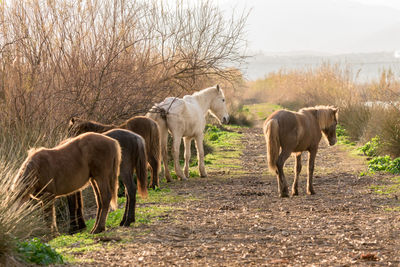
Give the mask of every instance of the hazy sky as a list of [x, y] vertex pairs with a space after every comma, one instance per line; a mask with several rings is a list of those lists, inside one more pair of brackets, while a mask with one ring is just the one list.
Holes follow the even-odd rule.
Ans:
[[248, 47], [250, 52], [257, 52], [261, 51], [265, 53], [290, 52], [296, 51], [303, 52], [334, 54], [360, 52], [394, 51], [400, 49], [400, 0], [246, 0], [217, 0], [223, 10], [232, 10], [232, 8], [237, 12], [247, 8], [251, 10], [248, 20], [247, 31]]

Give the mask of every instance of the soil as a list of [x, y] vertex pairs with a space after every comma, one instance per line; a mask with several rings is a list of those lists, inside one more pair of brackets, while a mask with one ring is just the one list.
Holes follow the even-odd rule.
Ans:
[[[127, 228], [118, 231], [114, 240], [110, 238], [98, 241], [103, 244], [103, 249], [74, 256], [91, 261], [83, 266], [143, 266], [264, 266], [400, 266], [400, 213], [396, 211], [387, 211], [387, 208], [399, 207], [399, 196], [393, 195], [386, 196], [374, 193], [370, 186], [387, 182], [389, 175], [359, 176], [361, 172], [366, 170], [365, 160], [352, 156], [340, 144], [329, 148], [322, 142], [317, 156], [314, 183], [315, 195], [310, 196], [305, 194], [306, 166], [306, 156], [303, 161], [303, 169], [299, 184], [299, 196], [287, 198], [278, 198], [276, 179], [267, 169], [264, 139], [261, 128], [238, 129], [243, 133], [242, 141], [245, 146], [242, 156], [242, 170], [232, 173], [226, 173], [219, 171], [209, 172], [208, 178], [191, 178], [187, 181], [175, 181], [168, 185], [173, 193], [183, 196], [187, 196], [189, 200], [173, 204], [175, 209], [151, 224]], [[285, 170], [289, 185], [293, 180], [293, 158], [286, 163]]]

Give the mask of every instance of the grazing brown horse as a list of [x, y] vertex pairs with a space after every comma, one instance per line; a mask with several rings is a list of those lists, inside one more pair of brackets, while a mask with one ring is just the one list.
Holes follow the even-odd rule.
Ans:
[[[139, 194], [143, 197], [147, 197], [147, 160], [144, 139], [139, 135], [127, 130], [119, 129], [114, 129], [103, 133], [103, 134], [116, 140], [119, 142], [122, 152], [122, 159], [120, 167], [120, 176], [125, 188], [125, 192], [126, 200], [124, 216], [119, 226], [128, 226], [135, 220], [136, 191], [138, 187]], [[76, 193], [68, 196], [68, 200], [70, 215], [70, 234], [75, 233], [87, 227], [86, 226], [83, 217], [82, 206], [82, 196], [80, 191]], [[136, 170], [137, 178], [137, 188], [133, 180], [133, 174]]]
[[70, 136], [75, 136], [85, 132], [96, 132], [101, 133], [116, 128], [126, 129], [138, 134], [144, 138], [146, 145], [146, 151], [148, 159], [148, 162], [152, 172], [150, 187], [154, 188], [159, 186], [160, 157], [161, 156], [160, 135], [158, 124], [152, 119], [142, 116], [136, 116], [126, 121], [120, 125], [107, 125], [96, 122], [79, 118], [72, 118], [69, 123], [68, 131]]
[[97, 204], [97, 210], [96, 221], [91, 233], [98, 233], [105, 230], [105, 225], [110, 203], [113, 208], [117, 208], [118, 178], [121, 160], [121, 151], [120, 146], [117, 141], [109, 137], [95, 133], [86, 133], [74, 138], [65, 140], [62, 144], [50, 149], [45, 148], [31, 149], [26, 160], [23, 163], [13, 181], [13, 189], [17, 186], [23, 186], [28, 190], [22, 190], [21, 200], [26, 201], [31, 197], [43, 201], [49, 202], [45, 209], [45, 216], [51, 223], [51, 227], [53, 231], [57, 231], [54, 204], [55, 198], [73, 193], [83, 188], [90, 182], [95, 193]]
[[326, 137], [332, 147], [336, 142], [336, 128], [338, 117], [338, 109], [331, 106], [315, 106], [317, 107], [304, 108], [296, 112], [285, 110], [276, 111], [269, 116], [264, 123], [263, 130], [265, 136], [267, 151], [268, 164], [270, 171], [276, 173], [278, 182], [278, 189], [281, 197], [288, 197], [288, 187], [283, 170], [284, 163], [293, 152], [296, 158], [295, 165], [295, 176], [292, 188], [292, 195], [298, 195], [297, 183], [299, 175], [301, 171], [301, 155], [303, 151], [309, 151], [308, 164], [307, 195], [315, 194], [312, 182], [315, 159], [322, 134]]

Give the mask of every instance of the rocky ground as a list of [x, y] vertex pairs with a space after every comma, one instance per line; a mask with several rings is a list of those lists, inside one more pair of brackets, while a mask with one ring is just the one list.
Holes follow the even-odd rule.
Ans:
[[[111, 238], [101, 241], [104, 249], [88, 252], [74, 257], [90, 261], [82, 265], [106, 266], [244, 266], [367, 266], [371, 265], [400, 266], [400, 212], [387, 209], [399, 208], [400, 203], [397, 195], [383, 196], [373, 192], [370, 185], [386, 183], [387, 175], [366, 176], [358, 176], [367, 167], [361, 158], [352, 156], [341, 146], [328, 147], [322, 143], [317, 157], [314, 184], [316, 195], [311, 196], [305, 195], [306, 161], [306, 154], [303, 161], [304, 166], [299, 185], [299, 196], [283, 199], [278, 197], [276, 178], [267, 172], [264, 139], [260, 128], [236, 129], [243, 132], [242, 140], [244, 147], [241, 158], [242, 168], [233, 172], [210, 171], [208, 178], [191, 178], [185, 182], [176, 181], [170, 184], [171, 193], [187, 197], [187, 201], [174, 204], [174, 211], [168, 213], [154, 223], [117, 231], [115, 239]], [[285, 169], [289, 184], [293, 179], [293, 159], [289, 159]]]

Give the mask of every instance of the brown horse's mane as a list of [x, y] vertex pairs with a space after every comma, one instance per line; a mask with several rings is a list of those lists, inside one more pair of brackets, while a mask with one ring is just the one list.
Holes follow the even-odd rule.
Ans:
[[68, 130], [71, 132], [75, 131], [79, 131], [80, 133], [87, 132], [104, 132], [118, 127], [118, 126], [111, 124], [104, 124], [94, 121], [90, 120], [82, 119], [78, 117], [74, 117], [70, 120]]
[[[315, 112], [320, 128], [323, 129], [328, 127], [332, 125], [336, 120], [336, 122], [338, 121], [338, 117], [337, 108], [333, 106], [325, 105], [317, 105], [319, 106], [309, 107], [303, 108], [299, 110], [299, 113], [307, 112], [312, 111], [310, 112]], [[334, 113], [334, 117], [331, 116], [333, 111]]]

